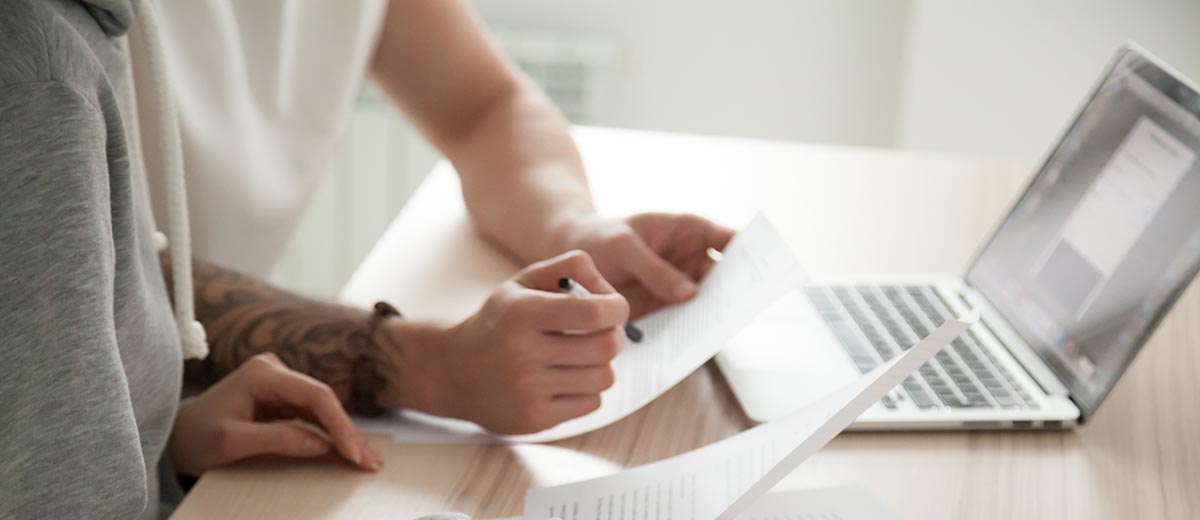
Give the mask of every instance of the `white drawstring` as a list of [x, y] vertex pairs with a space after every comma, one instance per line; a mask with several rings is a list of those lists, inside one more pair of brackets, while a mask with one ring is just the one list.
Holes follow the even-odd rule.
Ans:
[[[181, 145], [177, 116], [165, 72], [161, 40], [152, 6], [148, 0], [136, 0], [137, 12], [136, 21], [141, 25], [153, 99], [156, 109], [158, 139], [150, 146], [156, 146], [163, 171], [167, 216], [167, 241], [171, 249], [171, 266], [174, 290], [174, 306], [176, 322], [185, 358], [204, 359], [208, 353], [205, 330], [194, 317], [191, 255], [186, 190], [182, 160]], [[166, 245], [155, 236], [159, 246]]]

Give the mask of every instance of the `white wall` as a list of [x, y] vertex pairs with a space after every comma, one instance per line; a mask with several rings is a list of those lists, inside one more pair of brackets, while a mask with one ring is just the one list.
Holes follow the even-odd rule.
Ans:
[[1193, 79], [1200, 78], [1200, 2], [1189, 0], [1007, 0], [1000, 2], [968, 2], [952, 0], [914, 0], [908, 42], [908, 64], [896, 140], [897, 146], [976, 155], [1010, 157], [1033, 161], [1042, 158], [1072, 119], [1115, 50], [1124, 40], [1134, 39]]
[[[1194, 79], [1200, 79], [1200, 0], [1008, 0], [993, 2], [934, 0], [472, 0], [489, 24], [508, 31], [604, 41], [617, 51], [599, 76], [589, 123], [620, 127], [856, 145], [910, 148], [1036, 161], [1053, 143], [1120, 42], [1135, 38]], [[305, 218], [273, 280], [288, 287], [319, 295], [334, 295], [433, 163], [434, 155], [405, 122], [369, 95], [359, 105], [329, 177]]]
[[595, 123], [608, 126], [795, 140], [888, 146], [893, 143], [899, 95], [908, 13], [907, 2], [884, 0], [761, 0], [746, 2], [719, 0], [475, 0], [488, 23], [512, 29], [607, 40], [617, 48], [617, 62], [603, 82], [604, 93]]
[[368, 95], [361, 96], [352, 114], [327, 176], [322, 183], [270, 278], [273, 283], [313, 296], [332, 297], [338, 292], [436, 161], [436, 154], [377, 92], [371, 91]]

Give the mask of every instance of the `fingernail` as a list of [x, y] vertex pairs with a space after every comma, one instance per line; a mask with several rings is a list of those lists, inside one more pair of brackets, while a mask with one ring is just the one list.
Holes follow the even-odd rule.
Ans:
[[351, 452], [351, 460], [357, 465], [362, 465], [362, 459], [361, 448], [357, 445], [353, 445]]
[[677, 299], [682, 299], [689, 298], [694, 295], [697, 289], [697, 285], [689, 281], [681, 281], [676, 284], [673, 291]]

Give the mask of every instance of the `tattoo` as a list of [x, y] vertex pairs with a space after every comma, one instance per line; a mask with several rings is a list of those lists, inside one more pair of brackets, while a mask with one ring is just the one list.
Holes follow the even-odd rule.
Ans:
[[[351, 413], [376, 414], [383, 411], [380, 403], [383, 393], [394, 387], [394, 362], [371, 338], [370, 312], [313, 300], [278, 289], [262, 281], [194, 258], [193, 277], [197, 318], [206, 328], [210, 352], [206, 359], [189, 361], [185, 367], [185, 385], [206, 387], [228, 374], [252, 356], [271, 351], [291, 368], [309, 375], [329, 385]], [[160, 258], [168, 289], [172, 287], [169, 257], [163, 253]]]

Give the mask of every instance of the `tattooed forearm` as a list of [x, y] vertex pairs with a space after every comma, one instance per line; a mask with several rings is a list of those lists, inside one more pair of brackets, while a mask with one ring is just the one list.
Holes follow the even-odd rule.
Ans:
[[[370, 313], [363, 310], [316, 301], [283, 291], [257, 279], [199, 260], [194, 259], [193, 279], [196, 295], [196, 315], [206, 328], [210, 352], [204, 361], [190, 361], [185, 370], [188, 385], [207, 386], [229, 373], [255, 354], [273, 352], [290, 367], [322, 381], [332, 387], [349, 411], [356, 413], [379, 413], [383, 395], [395, 385], [393, 361], [370, 336]], [[160, 256], [168, 288], [172, 287], [168, 256]]]

